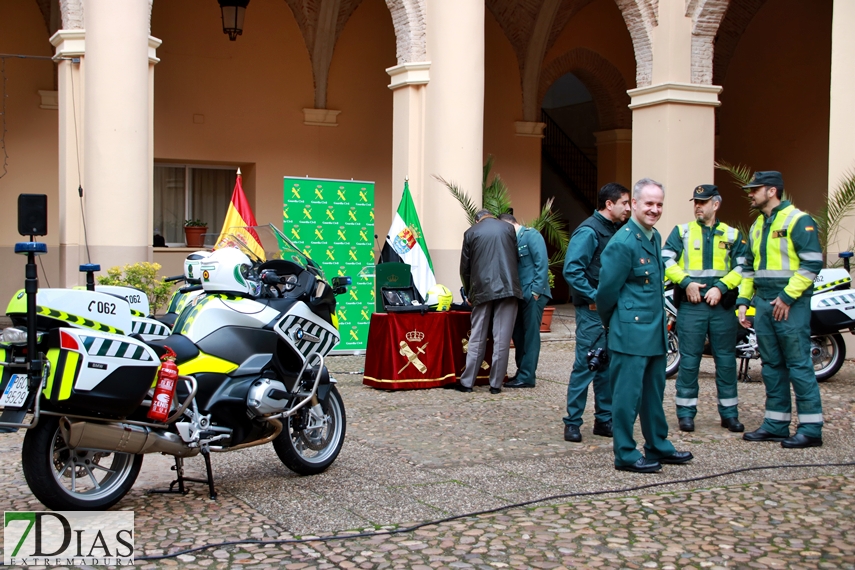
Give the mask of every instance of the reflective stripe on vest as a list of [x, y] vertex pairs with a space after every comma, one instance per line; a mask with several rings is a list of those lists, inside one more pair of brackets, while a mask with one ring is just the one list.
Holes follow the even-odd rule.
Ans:
[[[691, 277], [697, 278], [710, 277], [724, 277], [731, 271], [730, 254], [738, 235], [737, 230], [723, 223], [719, 223], [717, 229], [721, 230], [722, 234], [714, 233], [712, 243], [712, 268], [704, 268], [704, 254], [703, 247], [699, 249], [690, 246], [695, 242], [704, 244], [703, 229], [700, 224], [694, 222], [689, 224], [683, 224], [679, 226], [679, 231], [683, 241], [683, 251], [678, 261], [683, 267], [685, 272]], [[728, 248], [720, 246], [722, 242], [730, 244]]]
[[[767, 233], [765, 251], [761, 251], [764, 223], [764, 219], [762, 215], [755, 221], [750, 230], [751, 249], [754, 255], [755, 278], [789, 278], [799, 269], [800, 265], [799, 257], [795, 250], [789, 230], [795, 222], [806, 214], [790, 205], [776, 213]], [[765, 261], [765, 267], [760, 269], [763, 258]]]

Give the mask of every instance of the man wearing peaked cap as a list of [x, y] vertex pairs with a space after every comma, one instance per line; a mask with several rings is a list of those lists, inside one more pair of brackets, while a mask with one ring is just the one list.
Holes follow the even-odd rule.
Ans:
[[679, 339], [680, 361], [676, 386], [676, 411], [680, 430], [689, 432], [694, 431], [694, 420], [697, 410], [699, 388], [698, 375], [706, 337], [709, 337], [716, 368], [716, 385], [721, 426], [733, 432], [743, 432], [744, 426], [738, 420], [737, 377], [735, 349], [738, 326], [734, 308], [746, 263], [747, 245], [739, 231], [718, 220], [717, 215], [722, 199], [715, 185], [703, 184], [694, 188], [690, 200], [694, 202], [695, 220], [675, 227], [671, 232], [662, 251], [666, 277], [675, 284], [674, 297], [675, 306], [679, 307], [677, 321], [677, 335]]
[[747, 185], [742, 186], [743, 189], [751, 193], [752, 189], [764, 186], [773, 187], [777, 189], [779, 194], [778, 198], [782, 200], [782, 195], [784, 188], [783, 178], [780, 172], [774, 171], [756, 171]]
[[[766, 390], [766, 406], [764, 423], [756, 430], [743, 435], [746, 441], [779, 441], [784, 448], [821, 447], [823, 418], [820, 394], [810, 355], [810, 301], [815, 277], [822, 267], [822, 254], [815, 223], [809, 215], [796, 209], [789, 201], [782, 200], [784, 185], [781, 173], [776, 171], [758, 171], [743, 188], [748, 192], [754, 208], [761, 212], [749, 231], [748, 269], [740, 286], [738, 299], [740, 324], [748, 329], [751, 325], [745, 317], [748, 305], [753, 297], [756, 310], [754, 325], [762, 362], [762, 375]], [[798, 420], [797, 432], [790, 437], [789, 428], [792, 417], [791, 384], [796, 397]]]

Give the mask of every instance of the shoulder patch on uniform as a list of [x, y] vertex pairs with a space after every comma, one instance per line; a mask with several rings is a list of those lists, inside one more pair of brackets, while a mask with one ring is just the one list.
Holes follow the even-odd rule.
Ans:
[[814, 231], [814, 226], [806, 226], [805, 229], [805, 231]]

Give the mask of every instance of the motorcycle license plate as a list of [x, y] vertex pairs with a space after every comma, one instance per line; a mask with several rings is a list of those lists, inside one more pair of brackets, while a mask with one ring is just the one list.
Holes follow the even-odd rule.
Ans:
[[12, 374], [7, 385], [0, 396], [0, 407], [11, 408], [15, 409], [20, 408], [26, 404], [29, 393], [28, 378], [26, 374]]

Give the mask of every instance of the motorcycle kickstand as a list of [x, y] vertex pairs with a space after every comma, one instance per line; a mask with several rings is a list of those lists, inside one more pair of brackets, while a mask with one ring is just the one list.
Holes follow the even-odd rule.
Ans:
[[[216, 494], [213, 490], [213, 484], [210, 465], [209, 452], [203, 451], [206, 462], [206, 466], [208, 478], [204, 479], [193, 478], [184, 476], [184, 459], [181, 457], [175, 457], [175, 465], [171, 467], [171, 470], [176, 471], [177, 478], [171, 482], [168, 489], [156, 489], [147, 491], [150, 494], [180, 494], [184, 495], [189, 493], [189, 489], [185, 486], [185, 482], [208, 483], [212, 495], [211, 499], [216, 499]], [[178, 487], [177, 491], [175, 488], [176, 484]]]
[[210, 456], [210, 451], [207, 446], [203, 446], [201, 452], [205, 461], [207, 476], [207, 481], [209, 488], [209, 495], [211, 500], [216, 500], [217, 496], [217, 492], [215, 490], [212, 471]]
[[752, 380], [748, 373], [749, 367], [749, 362], [750, 362], [748, 358], [740, 358], [739, 368], [738, 373], [738, 381], [745, 382], [751, 382]]

